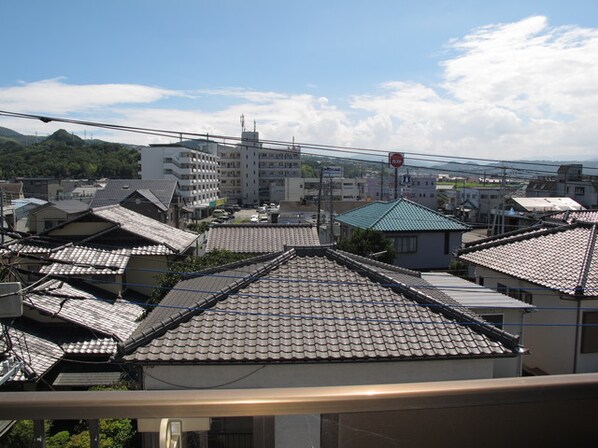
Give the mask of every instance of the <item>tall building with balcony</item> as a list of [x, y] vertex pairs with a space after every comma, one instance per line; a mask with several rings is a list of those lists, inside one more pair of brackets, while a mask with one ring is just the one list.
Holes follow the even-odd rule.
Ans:
[[192, 209], [194, 217], [199, 218], [207, 216], [209, 207], [214, 205], [219, 197], [218, 154], [218, 143], [207, 140], [167, 144], [158, 144], [147, 147], [141, 148], [141, 178], [145, 180], [158, 179], [176, 179], [180, 187], [180, 194], [188, 208]]
[[285, 188], [285, 178], [301, 178], [301, 154], [300, 147], [295, 145], [285, 148], [264, 148], [259, 139], [259, 131], [242, 131], [241, 142], [234, 146], [219, 145], [218, 150], [220, 166], [220, 194], [222, 198], [227, 198], [228, 202], [235, 202], [245, 205], [274, 201]]

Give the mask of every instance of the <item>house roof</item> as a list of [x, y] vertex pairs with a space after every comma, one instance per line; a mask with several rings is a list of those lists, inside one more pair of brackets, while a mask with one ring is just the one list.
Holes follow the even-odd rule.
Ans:
[[580, 210], [584, 207], [574, 200], [568, 197], [514, 197], [509, 200], [514, 203], [523, 210], [530, 212], [548, 212], [568, 210]]
[[56, 262], [50, 265], [44, 266], [39, 270], [43, 274], [66, 275], [122, 275], [130, 258], [129, 251], [125, 250], [114, 250], [112, 251], [83, 246], [69, 245], [51, 253], [46, 259]]
[[166, 208], [171, 204], [177, 188], [177, 181], [165, 179], [150, 180], [136, 179], [110, 179], [102, 190], [97, 191], [92, 200], [90, 206], [93, 208], [119, 204], [137, 190], [151, 191], [152, 195]]
[[221, 249], [241, 253], [259, 253], [280, 252], [287, 246], [316, 246], [320, 244], [316, 228], [310, 224], [265, 224], [261, 225], [249, 224], [219, 224], [209, 230], [206, 251]]
[[391, 202], [374, 202], [336, 217], [335, 220], [347, 225], [363, 229], [370, 229], [385, 232], [415, 232], [438, 231], [468, 231], [471, 227], [453, 218], [444, 215], [407, 199], [402, 198]]
[[24, 306], [50, 315], [55, 318], [72, 323], [99, 333], [113, 337], [118, 340], [126, 340], [133, 332], [138, 325], [137, 321], [143, 313], [143, 308], [135, 304], [120, 299], [108, 300], [77, 288], [59, 280], [50, 280], [30, 290], [24, 295], [23, 302]]
[[559, 221], [569, 223], [569, 224], [577, 221], [581, 221], [594, 223], [598, 223], [598, 210], [567, 210], [569, 211], [555, 213], [543, 218], [552, 221]]
[[539, 226], [502, 236], [473, 243], [458, 252], [458, 257], [463, 261], [488, 268], [498, 272], [572, 296], [581, 298], [598, 297], [598, 245], [596, 241], [598, 234], [598, 225], [579, 222], [571, 225], [549, 227]]
[[91, 209], [93, 214], [105, 220], [116, 224], [122, 229], [126, 231], [158, 244], [164, 245], [177, 253], [183, 252], [188, 248], [195, 243], [199, 235], [189, 231], [181, 230], [135, 212], [118, 205], [114, 205], [104, 207]]
[[[427, 294], [393, 279], [378, 265], [368, 265], [344, 253], [321, 247], [308, 248], [294, 248], [278, 254], [273, 254], [226, 267], [223, 272], [213, 271], [180, 282], [120, 348], [127, 361], [143, 363], [201, 363], [355, 361], [438, 359], [472, 357], [513, 356], [518, 349], [517, 338], [493, 327], [472, 314], [455, 309]], [[398, 275], [409, 275], [407, 271], [397, 271], [391, 265], [388, 270]]]
[[60, 346], [42, 337], [32, 330], [23, 328], [17, 328], [13, 326], [9, 326], [7, 331], [12, 343], [11, 354], [16, 355], [19, 359], [25, 363], [25, 369], [20, 371], [11, 381], [21, 382], [39, 378], [43, 376], [48, 371], [63, 357], [64, 353]]
[[[54, 207], [68, 214], [81, 213], [85, 212], [89, 208], [88, 204], [84, 202], [79, 200], [72, 199], [70, 200], [64, 200], [53, 202], [47, 204], [48, 207]], [[37, 209], [31, 213], [37, 213]]]
[[522, 301], [512, 298], [506, 295], [445, 272], [430, 272], [421, 274], [423, 279], [446, 294], [462, 306], [471, 309], [483, 310], [484, 308], [491, 309], [517, 309], [529, 311], [535, 309], [535, 307]]

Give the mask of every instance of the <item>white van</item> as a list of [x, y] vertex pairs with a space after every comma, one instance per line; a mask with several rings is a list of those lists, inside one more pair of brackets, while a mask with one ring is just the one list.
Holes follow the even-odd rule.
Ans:
[[229, 213], [222, 209], [215, 209], [212, 213], [213, 218], [226, 219], [230, 218], [229, 217]]

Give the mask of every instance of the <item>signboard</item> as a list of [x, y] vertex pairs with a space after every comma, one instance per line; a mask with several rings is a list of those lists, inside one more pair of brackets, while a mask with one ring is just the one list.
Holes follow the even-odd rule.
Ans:
[[402, 153], [389, 153], [389, 165], [394, 168], [398, 168], [402, 166], [404, 162], [404, 154]]
[[329, 167], [324, 167], [322, 168], [323, 172], [323, 177], [333, 177], [338, 178], [342, 177], [342, 167], [338, 166], [333, 166]]

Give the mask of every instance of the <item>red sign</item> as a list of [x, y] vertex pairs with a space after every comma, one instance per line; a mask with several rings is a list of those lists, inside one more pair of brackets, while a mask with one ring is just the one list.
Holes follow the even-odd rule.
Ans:
[[402, 166], [404, 162], [404, 157], [403, 153], [389, 153], [389, 164], [391, 167], [398, 168]]

